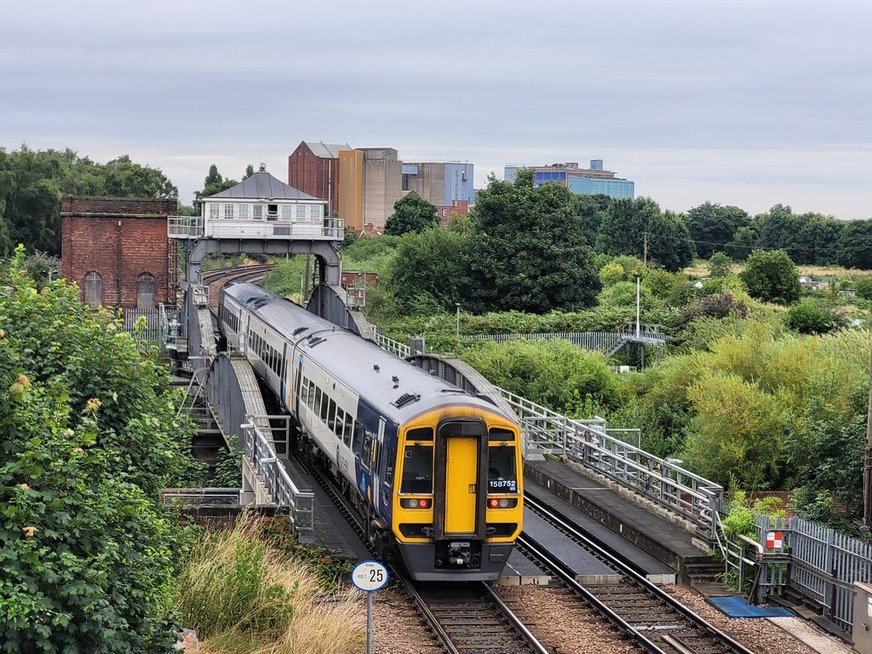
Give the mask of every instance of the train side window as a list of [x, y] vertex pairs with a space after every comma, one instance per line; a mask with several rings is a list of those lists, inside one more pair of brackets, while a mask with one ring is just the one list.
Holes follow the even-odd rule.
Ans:
[[363, 443], [365, 439], [363, 425], [356, 420], [354, 421], [353, 436], [353, 444], [352, 448], [355, 455], [360, 456], [362, 455]]
[[344, 426], [345, 418], [345, 413], [343, 409], [337, 406], [336, 411], [335, 418], [333, 422], [333, 430], [335, 435], [342, 441], [343, 435]]
[[346, 446], [351, 446], [353, 430], [354, 426], [354, 418], [348, 413], [346, 413], [345, 416], [343, 439]]
[[314, 410], [315, 404], [315, 399], [316, 387], [314, 383], [309, 379], [309, 390], [307, 399], [307, 403], [310, 409]]
[[425, 427], [423, 428], [417, 428], [408, 430], [406, 434], [406, 441], [432, 441], [434, 430], [430, 427]]
[[396, 462], [395, 461], [396, 454], [392, 445], [386, 449], [385, 462], [386, 466], [384, 476], [384, 484], [389, 486], [393, 483], [394, 471]]
[[320, 387], [316, 387], [315, 396], [315, 400], [313, 410], [316, 414], [316, 415], [320, 415], [320, 410], [322, 403], [323, 395], [322, 391]]
[[510, 446], [490, 446], [489, 451], [488, 491], [492, 493], [517, 493], [517, 481], [515, 461], [515, 448]]
[[330, 424], [328, 421], [331, 413], [335, 413], [335, 405], [334, 401], [329, 398], [325, 392], [323, 395], [321, 410], [320, 415], [321, 421], [328, 425]]
[[433, 450], [432, 446], [412, 445], [407, 445], [405, 449], [403, 467], [401, 487], [400, 493], [424, 493], [429, 494], [433, 492], [432, 476]]
[[299, 386], [298, 391], [300, 399], [303, 404], [308, 404], [309, 380], [306, 378], [301, 378], [299, 382]]
[[374, 454], [375, 435], [368, 430], [364, 430], [362, 458], [365, 465], [370, 468], [372, 467], [372, 458]]

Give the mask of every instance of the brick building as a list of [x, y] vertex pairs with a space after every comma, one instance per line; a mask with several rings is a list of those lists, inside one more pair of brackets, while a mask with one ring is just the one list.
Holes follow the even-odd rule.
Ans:
[[326, 144], [322, 142], [310, 142], [302, 141], [288, 158], [288, 184], [306, 194], [330, 201], [328, 215], [333, 216], [337, 215], [338, 206], [339, 168], [339, 150], [349, 150], [350, 146], [346, 144]]
[[167, 216], [177, 213], [177, 200], [171, 199], [99, 198], [91, 197], [64, 197], [61, 202], [61, 273], [67, 280], [79, 284], [81, 301], [95, 306], [100, 305], [132, 309], [153, 309], [159, 303], [174, 304], [175, 264], [169, 255], [174, 252], [167, 236]]

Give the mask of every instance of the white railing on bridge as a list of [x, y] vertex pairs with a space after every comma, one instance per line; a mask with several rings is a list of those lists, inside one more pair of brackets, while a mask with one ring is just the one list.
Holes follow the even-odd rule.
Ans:
[[715, 533], [715, 515], [723, 506], [724, 487], [682, 468], [677, 462], [655, 456], [626, 441], [625, 430], [608, 430], [603, 419], [585, 420], [572, 419], [503, 389], [496, 388], [515, 410], [525, 432], [527, 453], [562, 455], [584, 464], [680, 514], [713, 537]]
[[[312, 491], [298, 489], [290, 477], [279, 456], [280, 451], [287, 455], [290, 416], [259, 416], [247, 415], [245, 424], [241, 425], [243, 451], [261, 483], [270, 495], [275, 505], [289, 508], [293, 517], [294, 526], [302, 541], [304, 535], [310, 535], [314, 527], [314, 495]], [[279, 431], [283, 437], [277, 439], [269, 423], [276, 420], [284, 420], [285, 424]]]
[[168, 237], [173, 238], [183, 238], [194, 239], [202, 237], [204, 232], [203, 220], [202, 216], [168, 216]]
[[217, 238], [238, 238], [241, 234], [243, 238], [281, 238], [307, 240], [311, 239], [342, 240], [344, 236], [344, 220], [337, 218], [327, 218], [319, 223], [299, 222], [283, 218], [260, 221], [214, 219], [207, 224], [203, 217], [199, 216], [168, 216], [167, 233], [169, 238], [182, 239], [198, 239], [206, 235]]
[[[495, 387], [514, 409], [524, 431], [528, 453], [563, 455], [588, 466], [687, 518], [713, 539], [716, 533], [716, 513], [723, 508], [724, 496], [723, 487], [683, 468], [674, 461], [654, 456], [639, 447], [641, 430], [609, 430], [604, 419], [584, 420], [571, 419], [499, 387]], [[385, 349], [404, 359], [412, 354], [409, 346], [384, 336], [376, 330], [374, 341]]]

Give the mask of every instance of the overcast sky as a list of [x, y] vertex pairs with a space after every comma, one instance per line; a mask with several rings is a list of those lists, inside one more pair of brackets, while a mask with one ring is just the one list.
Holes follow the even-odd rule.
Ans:
[[102, 163], [126, 152], [137, 162], [161, 168], [179, 188], [181, 199], [188, 204], [214, 161], [223, 175], [239, 179], [247, 163], [265, 162], [269, 171], [287, 182], [287, 157], [302, 140], [395, 147], [404, 160], [457, 160], [474, 162], [478, 187], [492, 170], [501, 179], [505, 163], [542, 164], [603, 158], [606, 167], [636, 182], [636, 194], [653, 198], [665, 208], [682, 211], [708, 200], [761, 213], [777, 202], [846, 219], [872, 218], [872, 4], [866, 0], [594, 0], [437, 0], [429, 3], [345, 0], [230, 2], [223, 0], [32, 0], [4, 3], [0, 25], [0, 145], [10, 151], [25, 143], [37, 149], [69, 147]]

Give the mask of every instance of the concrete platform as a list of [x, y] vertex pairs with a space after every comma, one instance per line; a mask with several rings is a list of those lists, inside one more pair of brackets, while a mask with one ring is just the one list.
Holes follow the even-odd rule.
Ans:
[[609, 531], [620, 539], [608, 541], [617, 546], [626, 541], [651, 558], [646, 562], [639, 556], [639, 565], [651, 566], [651, 574], [661, 574], [662, 570], [652, 565], [651, 559], [661, 562], [678, 574], [679, 579], [685, 583], [691, 583], [691, 573], [715, 562], [689, 529], [679, 525], [640, 503], [634, 503], [623, 493], [569, 465], [553, 459], [525, 462], [525, 485], [530, 489], [538, 485], [588, 517], [588, 524], [598, 524], [607, 531], [600, 530], [599, 534], [605, 537]]
[[495, 583], [498, 585], [525, 585], [529, 584], [546, 586], [551, 582], [551, 576], [547, 574], [526, 557], [517, 550], [513, 550], [500, 578]]
[[[677, 575], [671, 567], [631, 543], [593, 519], [574, 506], [555, 496], [543, 487], [527, 479], [525, 483], [525, 491], [535, 499], [544, 500], [588, 533], [593, 540], [608, 550], [621, 555], [626, 560], [638, 571], [643, 573], [653, 584], [675, 584]], [[525, 515], [525, 531], [531, 530], [533, 524]], [[551, 547], [550, 541], [541, 541], [536, 534], [530, 531], [531, 535], [542, 543]], [[589, 583], [605, 583], [592, 581]]]
[[616, 584], [620, 582], [622, 575], [589, 552], [584, 550], [567, 536], [527, 508], [524, 513], [524, 532], [536, 541], [542, 545], [573, 572], [576, 581], [585, 584]]

